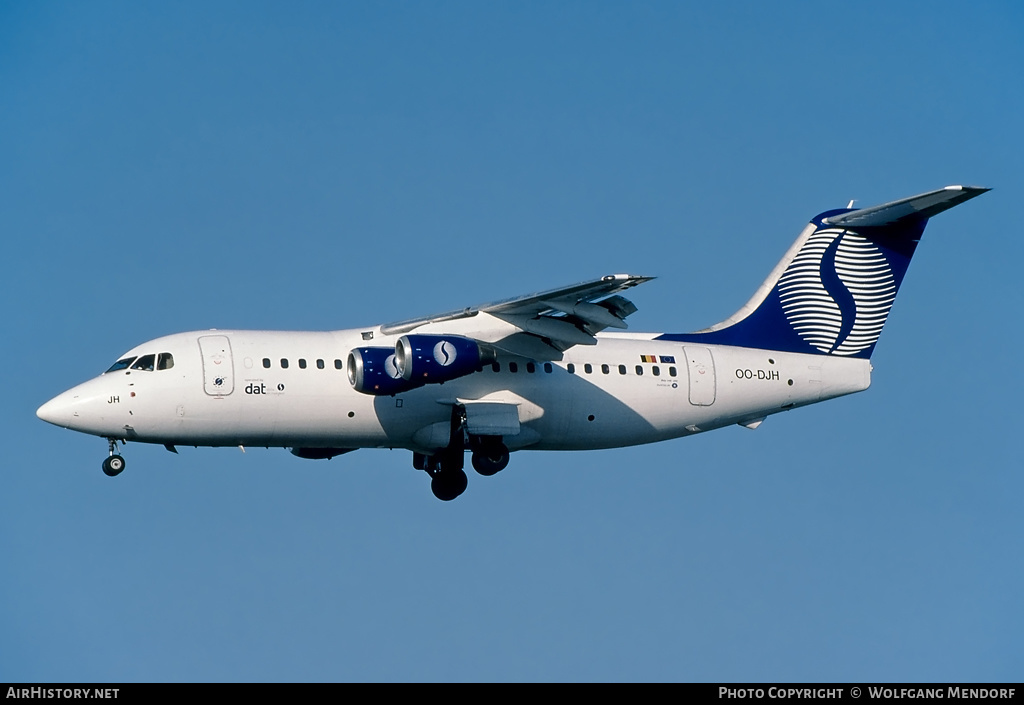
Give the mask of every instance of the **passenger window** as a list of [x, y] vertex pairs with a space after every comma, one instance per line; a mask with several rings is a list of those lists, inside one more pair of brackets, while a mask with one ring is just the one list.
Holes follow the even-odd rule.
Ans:
[[325, 369], [325, 364], [323, 359], [317, 359], [316, 364], [318, 369]]
[[300, 369], [306, 369], [307, 365], [306, 360], [301, 358], [298, 361], [298, 365]]
[[584, 372], [588, 374], [592, 373], [593, 369], [591, 364], [587, 362], [584, 366]]
[[618, 366], [618, 370], [620, 374], [620, 375], [624, 375], [627, 373], [626, 366], [621, 364], [619, 365]]
[[602, 363], [601, 368], [603, 374], [609, 374], [610, 370], [610, 368], [608, 364], [603, 364]]
[[544, 363], [544, 367], [545, 373], [552, 373], [553, 369], [551, 363]]
[[334, 362], [335, 369], [340, 370], [342, 370], [344, 367], [342, 360], [338, 359], [335, 359]]
[[131, 367], [132, 370], [153, 371], [155, 363], [155, 357], [154, 353], [149, 355], [145, 355], [139, 358]]
[[568, 373], [571, 374], [575, 374], [575, 366], [573, 363], [569, 363], [566, 368]]
[[173, 357], [170, 353], [160, 353], [158, 357], [157, 368], [159, 370], [164, 370], [173, 368], [174, 364]]
[[501, 370], [501, 366], [500, 362], [496, 361], [491, 363], [491, 368], [495, 373], [499, 373]]
[[268, 358], [263, 358], [262, 363], [264, 368], [268, 368], [268, 370], [271, 366], [271, 360]]
[[637, 365], [635, 369], [637, 376], [642, 376], [644, 371], [642, 365]]
[[528, 362], [526, 366], [527, 372], [531, 374], [535, 372], [536, 368], [535, 364], [532, 362]]
[[283, 357], [280, 361], [281, 367], [282, 369], [286, 369], [289, 367], [289, 363], [288, 359], [284, 358]]
[[657, 366], [653, 366], [652, 369], [652, 374], [656, 376], [660, 376], [660, 368]]
[[518, 369], [518, 366], [516, 362], [509, 362], [508, 366], [511, 373], [517, 373]]
[[128, 357], [120, 360], [113, 364], [106, 372], [114, 372], [122, 370], [127, 369], [136, 358], [134, 357]]
[[677, 375], [677, 371], [676, 367], [672, 366], [669, 369], [669, 376], [672, 377], [676, 377]]

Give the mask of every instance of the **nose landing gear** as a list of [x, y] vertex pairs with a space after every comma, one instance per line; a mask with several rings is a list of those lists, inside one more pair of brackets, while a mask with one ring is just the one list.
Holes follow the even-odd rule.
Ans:
[[126, 464], [123, 457], [115, 453], [117, 441], [114, 439], [108, 439], [109, 458], [105, 459], [102, 465], [103, 472], [108, 476], [113, 477], [121, 473], [124, 469]]

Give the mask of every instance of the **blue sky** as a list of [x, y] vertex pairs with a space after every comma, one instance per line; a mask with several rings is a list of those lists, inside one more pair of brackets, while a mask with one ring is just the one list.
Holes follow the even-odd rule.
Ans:
[[[0, 7], [0, 221], [8, 254], [3, 260], [6, 469], [0, 482], [0, 681], [436, 680], [958, 681], [1020, 680], [1024, 633], [1020, 454], [1021, 240], [1024, 9], [1010, 1], [971, 3], [278, 3], [2, 3]], [[451, 309], [622, 271], [660, 277], [634, 292], [633, 330], [683, 332], [721, 321], [747, 300], [812, 215], [854, 199], [869, 206], [958, 182], [996, 189], [932, 221], [874, 354], [873, 388], [862, 394], [773, 417], [754, 432], [738, 427], [660, 445], [589, 453], [521, 453], [495, 478], [471, 477], [469, 491], [453, 503], [438, 503], [404, 451], [361, 451], [327, 462], [302, 461], [281, 450], [127, 448], [128, 470], [115, 480], [101, 474], [106, 442], [48, 426], [33, 415], [41, 402], [105, 369], [123, 351], [160, 334], [204, 328], [331, 329], [365, 325]]]

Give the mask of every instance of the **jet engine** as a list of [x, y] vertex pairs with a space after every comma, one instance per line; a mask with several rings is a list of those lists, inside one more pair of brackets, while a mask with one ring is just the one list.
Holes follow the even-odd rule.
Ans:
[[394, 361], [401, 378], [409, 382], [422, 384], [441, 383], [467, 375], [478, 370], [484, 365], [493, 362], [496, 358], [495, 349], [464, 337], [449, 335], [405, 335], [396, 344]]
[[405, 380], [395, 365], [396, 355], [394, 348], [377, 347], [355, 348], [349, 353], [347, 367], [349, 380], [355, 390], [363, 393], [377, 396], [392, 395], [400, 393], [422, 386], [425, 382]]

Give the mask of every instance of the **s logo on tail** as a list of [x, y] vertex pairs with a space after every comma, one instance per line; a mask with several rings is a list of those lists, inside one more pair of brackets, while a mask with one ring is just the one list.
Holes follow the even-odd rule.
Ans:
[[779, 280], [778, 286], [781, 303], [787, 320], [801, 338], [820, 352], [841, 355], [851, 355], [867, 348], [877, 341], [896, 294], [896, 286], [892, 271], [883, 253], [865, 237], [843, 229], [828, 228], [815, 231]]

